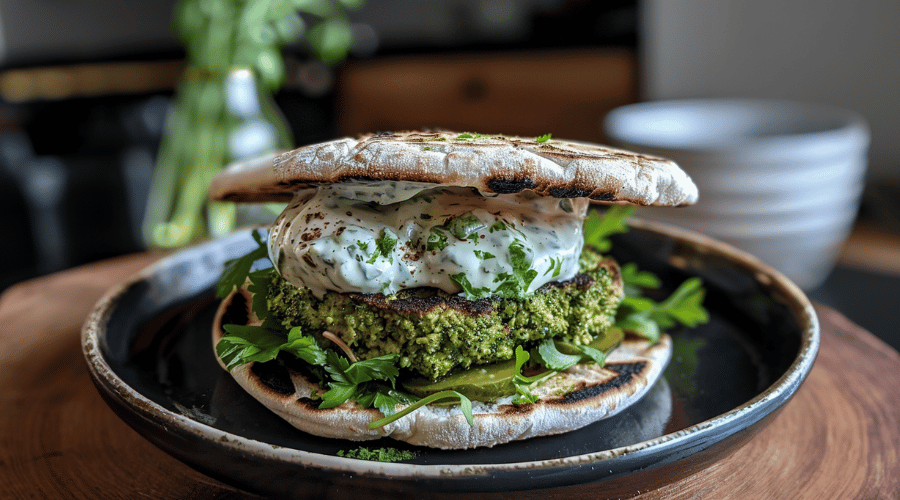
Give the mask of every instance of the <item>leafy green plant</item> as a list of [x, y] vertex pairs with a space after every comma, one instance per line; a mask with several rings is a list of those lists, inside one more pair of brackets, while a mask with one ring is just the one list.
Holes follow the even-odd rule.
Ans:
[[[183, 78], [176, 91], [175, 104], [168, 117], [145, 215], [143, 231], [146, 244], [152, 247], [174, 248], [186, 245], [206, 235], [218, 236], [233, 231], [236, 218], [235, 204], [207, 201], [206, 193], [213, 177], [228, 163], [292, 147], [292, 142], [285, 122], [275, 106], [271, 95], [285, 80], [285, 64], [280, 51], [282, 45], [303, 38], [318, 61], [335, 65], [345, 58], [352, 42], [352, 29], [345, 10], [359, 7], [363, 0], [182, 0], [175, 12], [176, 33], [186, 48], [187, 64]], [[309, 29], [302, 14], [319, 20]]]

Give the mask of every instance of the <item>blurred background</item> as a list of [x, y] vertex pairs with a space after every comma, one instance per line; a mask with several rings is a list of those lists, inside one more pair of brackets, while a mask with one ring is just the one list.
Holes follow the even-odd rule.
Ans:
[[[609, 0], [368, 0], [345, 10], [349, 37], [342, 57], [329, 60], [301, 37], [283, 44], [283, 78], [272, 94], [295, 146], [368, 131], [432, 127], [534, 136], [551, 132], [555, 138], [605, 142], [602, 120], [614, 107], [657, 99], [724, 97], [784, 99], [833, 105], [859, 113], [869, 125], [872, 136], [859, 221], [837, 269], [812, 293], [874, 330], [882, 328], [856, 319], [867, 314], [837, 292], [853, 286], [863, 292], [865, 306], [889, 309], [900, 293], [895, 238], [900, 234], [900, 149], [895, 145], [900, 137], [900, 60], [895, 53], [900, 45], [900, 1], [779, 0]], [[178, 83], [185, 81], [186, 47], [173, 30], [175, 0], [0, 0], [0, 223], [5, 241], [0, 252], [0, 290], [21, 280], [146, 248], [142, 225], [168, 113], [173, 107]], [[300, 17], [313, 27], [313, 15]]]

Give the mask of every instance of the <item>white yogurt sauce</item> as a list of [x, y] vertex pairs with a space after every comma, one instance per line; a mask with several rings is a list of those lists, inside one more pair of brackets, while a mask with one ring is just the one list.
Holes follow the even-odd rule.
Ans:
[[586, 198], [560, 199], [535, 195], [529, 192], [486, 197], [471, 188], [436, 187], [432, 184], [374, 181], [331, 184], [301, 191], [275, 222], [269, 234], [269, 255], [276, 268], [286, 280], [299, 287], [307, 287], [320, 299], [326, 291], [391, 294], [406, 288], [430, 286], [452, 293], [466, 292], [468, 298], [492, 295], [526, 296], [547, 282], [568, 279], [576, 275], [583, 244], [582, 227], [588, 205]]

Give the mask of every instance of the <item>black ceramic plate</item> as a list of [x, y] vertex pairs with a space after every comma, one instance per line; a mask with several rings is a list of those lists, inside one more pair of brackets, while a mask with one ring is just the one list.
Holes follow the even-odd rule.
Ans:
[[[662, 380], [641, 401], [616, 416], [574, 432], [467, 451], [445, 451], [414, 447], [388, 439], [361, 443], [315, 437], [293, 429], [249, 396], [217, 365], [212, 352], [210, 330], [216, 303], [211, 293], [225, 260], [241, 256], [255, 245], [247, 232], [195, 247], [167, 257], [108, 294], [99, 303], [84, 327], [83, 348], [95, 383], [111, 409], [148, 440], [195, 469], [241, 489], [274, 496], [304, 498], [344, 491], [382, 496], [486, 494], [518, 491], [520, 496], [552, 488], [570, 488], [599, 495], [648, 490], [708, 466], [746, 442], [788, 401], [810, 370], [818, 347], [818, 323], [809, 301], [792, 283], [755, 259], [728, 246], [691, 233], [634, 220], [632, 231], [615, 238], [613, 253], [620, 262], [631, 261], [661, 277], [670, 286], [659, 293], [666, 294], [690, 275], [704, 278], [712, 321], [698, 328], [673, 330], [674, 354]], [[414, 451], [416, 458], [399, 464], [339, 458], [336, 452], [360, 447], [397, 447]]]

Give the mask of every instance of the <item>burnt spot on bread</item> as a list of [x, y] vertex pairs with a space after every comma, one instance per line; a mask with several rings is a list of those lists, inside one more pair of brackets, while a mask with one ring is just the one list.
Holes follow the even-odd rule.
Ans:
[[520, 192], [527, 189], [533, 189], [537, 186], [535, 180], [531, 178], [516, 178], [496, 177], [488, 180], [487, 185], [490, 190], [499, 194], [512, 194]]
[[606, 364], [605, 368], [618, 374], [612, 379], [604, 383], [584, 387], [580, 389], [568, 392], [561, 398], [549, 401], [554, 404], [573, 404], [588, 399], [597, 398], [608, 392], [620, 389], [633, 383], [634, 378], [643, 372], [647, 367], [647, 363], [643, 361], [629, 363], [610, 363]]
[[295, 389], [289, 373], [288, 369], [276, 361], [270, 361], [263, 363], [256, 362], [251, 365], [250, 370], [262, 384], [278, 394], [286, 395], [291, 395], [295, 393]]
[[558, 198], [575, 198], [588, 197], [593, 192], [590, 190], [572, 187], [558, 187], [548, 189], [548, 195]]
[[589, 197], [591, 200], [598, 201], [613, 201], [617, 199], [616, 193], [609, 191], [610, 192], [603, 192], [591, 194]]
[[233, 295], [224, 312], [221, 321], [222, 326], [231, 324], [242, 325], [247, 324], [249, 320], [249, 313], [248, 315], [249, 305], [248, 300], [244, 293], [239, 291]]

